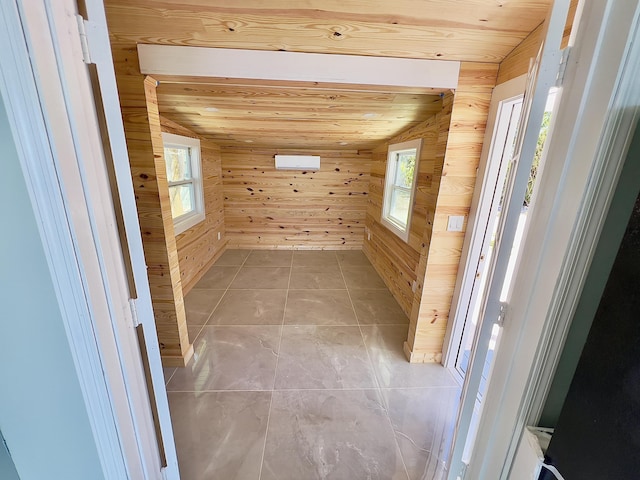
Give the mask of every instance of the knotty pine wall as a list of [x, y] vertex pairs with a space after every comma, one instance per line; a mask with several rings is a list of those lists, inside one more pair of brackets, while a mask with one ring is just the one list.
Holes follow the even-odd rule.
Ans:
[[193, 354], [193, 345], [189, 342], [176, 241], [172, 220], [163, 150], [162, 135], [156, 93], [157, 82], [153, 78], [140, 75], [129, 75], [121, 72], [116, 75], [126, 139], [139, 219], [147, 272], [161, 355], [164, 366], [185, 366]]
[[178, 256], [183, 294], [187, 294], [202, 276], [222, 253], [226, 242], [224, 219], [224, 213], [220, 147], [212, 141], [197, 135], [186, 128], [164, 117], [160, 117], [162, 131], [165, 132], [199, 139], [201, 147], [201, 161], [203, 181], [205, 216], [205, 220], [185, 231], [176, 237]]
[[[284, 150], [249, 148], [223, 147], [221, 151], [225, 224], [229, 248], [278, 249], [361, 249], [364, 236], [365, 218], [369, 193], [369, 177], [371, 162], [371, 151], [325, 150]], [[321, 167], [319, 171], [298, 171], [276, 170], [274, 164], [274, 154], [320, 155]]]
[[[416, 280], [425, 229], [432, 223], [438, 191], [439, 179], [443, 158], [437, 158], [437, 146], [440, 130], [448, 131], [452, 99], [453, 94], [449, 93], [441, 104], [441, 112], [433, 116], [421, 124], [393, 138], [374, 149], [371, 167], [370, 196], [367, 210], [366, 225], [371, 238], [365, 240], [363, 250], [383, 279], [406, 314], [410, 316], [413, 304], [412, 284]], [[410, 234], [408, 242], [403, 241], [380, 222], [382, 210], [385, 177], [389, 145], [417, 139], [423, 140], [419, 162], [416, 190], [410, 225]]]
[[[484, 136], [491, 94], [497, 78], [498, 65], [463, 62], [461, 67], [458, 87], [455, 92], [445, 95], [441, 112], [424, 123], [392, 139], [390, 144], [420, 137], [424, 139], [418, 176], [418, 188], [412, 214], [411, 236], [408, 243], [403, 242], [379, 223], [387, 149], [387, 143], [373, 151], [371, 195], [367, 218], [367, 227], [371, 233], [371, 240], [365, 240], [364, 251], [410, 319], [409, 335], [404, 347], [410, 362], [440, 362], [465, 232], [447, 232], [448, 215], [462, 215], [468, 217]], [[416, 293], [412, 292], [412, 282], [416, 280]]]
[[[535, 59], [538, 53], [543, 38], [544, 30], [544, 22], [535, 29], [519, 44], [504, 59], [500, 64], [497, 82], [497, 86], [509, 80], [528, 73], [529, 64], [531, 59]], [[561, 48], [565, 48], [568, 44], [570, 35], [572, 30], [577, 10], [578, 0], [572, 0], [568, 14], [562, 39]]]
[[418, 279], [423, 278], [423, 284], [418, 284], [410, 319], [409, 336], [404, 348], [411, 362], [441, 362], [442, 352], [461, 255], [465, 232], [448, 232], [447, 227], [448, 215], [464, 215], [466, 228], [483, 142], [492, 91], [497, 78], [498, 64], [462, 63], [458, 86], [453, 99], [449, 132], [445, 143], [439, 142], [444, 157], [428, 251], [421, 255], [421, 264], [418, 271]]

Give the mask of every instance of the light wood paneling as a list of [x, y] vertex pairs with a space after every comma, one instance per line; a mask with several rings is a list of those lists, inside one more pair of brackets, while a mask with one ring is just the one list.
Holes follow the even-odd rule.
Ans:
[[[442, 348], [450, 310], [465, 232], [447, 232], [447, 220], [449, 215], [463, 215], [468, 218], [478, 165], [483, 142], [492, 88], [488, 80], [482, 85], [477, 85], [478, 72], [484, 70], [483, 79], [491, 78], [485, 66], [463, 64], [461, 70], [461, 82], [452, 99], [450, 127], [448, 132], [439, 131], [436, 156], [443, 159], [441, 174], [439, 179], [435, 175], [434, 182], [439, 184], [431, 231], [426, 228], [418, 271], [418, 278], [424, 278], [423, 283], [418, 285], [410, 318], [409, 336], [405, 350], [412, 362], [441, 362]], [[494, 82], [497, 75], [497, 64], [493, 70]]]
[[234, 3], [223, 0], [184, 0], [180, 1], [154, 0], [107, 0], [106, 7], [111, 33], [118, 43], [147, 43], [269, 50], [424, 58], [498, 63], [544, 19], [550, 0], [515, 0], [500, 3], [494, 0], [409, 0], [393, 1], [375, 0], [364, 3], [354, 0], [316, 0], [293, 3], [287, 0], [246, 0]]
[[[225, 223], [229, 248], [319, 249], [358, 249], [362, 247], [365, 215], [369, 188], [369, 175], [371, 156], [370, 151], [304, 150], [281, 150], [222, 147], [222, 164], [224, 193]], [[276, 170], [274, 164], [274, 154], [296, 154], [321, 155], [321, 167], [319, 171], [298, 171]]]
[[[506, 3], [493, 0], [403, 0], [399, 2], [373, 1], [365, 5], [354, 0], [316, 0], [294, 5], [284, 0], [249, 0], [233, 4], [223, 1], [186, 0], [179, 2], [163, 0], [106, 0], [106, 9], [116, 69], [120, 74], [139, 75], [136, 43], [286, 51], [498, 63], [510, 52], [544, 19], [550, 0], [512, 0]], [[239, 79], [203, 79], [163, 77], [159, 90], [161, 113], [198, 134], [210, 138], [220, 145], [310, 149], [373, 149], [382, 142], [424, 121], [434, 113], [431, 108], [437, 103], [430, 92], [387, 90], [362, 86], [255, 82]], [[218, 112], [207, 112], [205, 107], [216, 107]], [[378, 114], [373, 118], [362, 118], [367, 113]]]
[[527, 73], [531, 60], [537, 56], [542, 40], [543, 24], [540, 24], [531, 34], [508, 55], [500, 65], [500, 67], [497, 84], [501, 84], [507, 81]]
[[220, 147], [211, 141], [200, 137], [191, 131], [168, 119], [161, 117], [161, 126], [163, 132], [201, 139], [201, 160], [203, 181], [205, 220], [180, 234], [176, 238], [183, 294], [187, 294], [223, 251], [226, 241], [224, 225], [224, 213]]
[[[275, 148], [311, 148], [334, 149], [348, 145], [348, 149], [370, 149], [386, 139], [419, 123], [439, 108], [439, 95], [433, 95], [361, 91], [318, 88], [309, 83], [306, 87], [244, 86], [207, 84], [201, 83], [162, 83], [158, 89], [160, 109], [162, 114], [223, 146], [246, 146], [247, 141], [256, 146]], [[218, 110], [213, 112], [206, 110], [213, 107]], [[364, 118], [368, 114], [374, 118]]]
[[[167, 366], [184, 366], [194, 352], [188, 338], [178, 257], [169, 200], [160, 121], [155, 91], [157, 82], [151, 78], [137, 77], [137, 81], [119, 83], [122, 111], [134, 187], [153, 306], [163, 364]], [[135, 98], [136, 102], [128, 102], [126, 98]]]
[[[542, 22], [501, 62], [498, 77], [497, 84], [501, 84], [509, 80], [527, 73], [531, 59], [536, 57], [543, 39], [544, 26]], [[561, 48], [565, 48], [568, 44], [576, 13], [578, 4], [578, 0], [572, 0], [568, 14], [562, 41]]]
[[[434, 216], [440, 173], [442, 169], [442, 155], [438, 158], [440, 135], [447, 135], [453, 93], [448, 93], [440, 103], [439, 112], [418, 126], [407, 131], [385, 143], [373, 151], [371, 174], [371, 190], [367, 214], [367, 227], [371, 235], [370, 240], [365, 240], [364, 251], [393, 294], [405, 313], [410, 316], [414, 307], [414, 295], [412, 287], [414, 281], [421, 282], [418, 271], [421, 253], [428, 246], [430, 239], [428, 234], [425, 243], [425, 231], [430, 231]], [[399, 143], [421, 137], [423, 141], [418, 168], [418, 173], [415, 197], [411, 217], [409, 241], [405, 242], [380, 223], [388, 148], [389, 144]]]

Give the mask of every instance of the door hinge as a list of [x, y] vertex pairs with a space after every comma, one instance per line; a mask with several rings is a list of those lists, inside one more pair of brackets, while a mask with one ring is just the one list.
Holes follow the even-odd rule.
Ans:
[[560, 88], [563, 84], [566, 69], [571, 50], [571, 47], [567, 47], [561, 51], [561, 55], [560, 60], [559, 69], [557, 74], [555, 86]]
[[459, 472], [458, 478], [462, 480], [464, 480], [465, 476], [466, 476], [466, 472], [468, 468], [468, 464], [461, 462], [461, 466]]
[[82, 52], [83, 62], [87, 64], [91, 64], [92, 63], [91, 59], [89, 42], [87, 34], [87, 30], [86, 25], [87, 21], [80, 15], [76, 15], [76, 17], [78, 28], [79, 36], [81, 47]]
[[505, 302], [500, 302], [500, 307], [499, 312], [498, 319], [496, 323], [501, 327], [505, 326], [504, 325], [505, 318], [508, 310], [508, 304]]
[[76, 15], [80, 42], [82, 51], [83, 62], [87, 64], [98, 64], [104, 61], [110, 61], [110, 45], [106, 26], [90, 21], [86, 20], [80, 15]]
[[130, 298], [129, 301], [130, 308], [132, 316], [133, 324], [134, 328], [141, 324], [138, 318], [136, 304], [136, 299]]

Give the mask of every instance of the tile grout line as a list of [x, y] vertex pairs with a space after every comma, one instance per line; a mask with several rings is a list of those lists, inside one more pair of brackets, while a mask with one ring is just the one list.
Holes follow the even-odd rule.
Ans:
[[389, 425], [397, 451], [400, 456], [407, 480], [410, 480], [410, 478], [404, 457], [400, 448], [397, 436], [391, 420], [387, 403], [382, 393], [382, 388], [376, 372], [375, 366], [368, 349], [362, 329], [362, 326], [357, 313], [352, 299], [350, 290], [347, 285], [342, 268], [342, 264], [338, 261], [340, 270], [354, 314], [358, 323], [358, 326], [366, 353], [370, 363], [374, 377], [375, 384], [377, 385], [377, 391]]
[[174, 367], [174, 369], [169, 378], [165, 383], [165, 390], [171, 380], [177, 371], [178, 368], [181, 368], [179, 367]]
[[[237, 271], [224, 291], [223, 295], [220, 298], [208, 316], [207, 319], [201, 327], [198, 333], [195, 337], [193, 342], [195, 343], [196, 339], [200, 336], [205, 326], [214, 326], [212, 325], [208, 325], [209, 321], [213, 315], [213, 314], [218, 307], [229, 290], [231, 285], [243, 267], [253, 250], [250, 250], [248, 255], [245, 258], [242, 263], [239, 267]], [[214, 264], [212, 267], [216, 265]]]
[[[355, 387], [333, 388], [283, 388], [275, 391], [347, 391], [370, 390], [381, 390], [385, 391], [402, 390], [460, 390], [460, 387], [451, 385], [437, 385], [439, 386], [416, 387]], [[198, 390], [175, 390], [169, 393], [179, 393], [224, 392], [268, 392], [272, 389], [202, 389]]]
[[276, 360], [276, 364], [274, 370], [273, 383], [271, 391], [270, 389], [271, 394], [267, 419], [265, 430], [265, 436], [260, 465], [260, 470], [258, 480], [261, 480], [262, 477], [267, 440], [268, 435], [274, 395], [275, 391], [275, 384], [277, 376], [277, 371], [280, 355], [280, 351], [284, 329], [284, 324], [285, 320], [289, 289], [290, 288], [291, 278], [293, 267], [293, 258], [296, 251], [292, 251], [291, 259], [289, 267], [289, 275], [285, 297], [284, 310], [283, 308], [282, 321], [280, 327], [280, 332]]
[[277, 390], [253, 390], [249, 389], [245, 390], [241, 389], [232, 389], [192, 390], [173, 390], [166, 393], [216, 393], [239, 392], [269, 392], [274, 391], [285, 392], [308, 391], [350, 391], [373, 390], [382, 390], [386, 391], [403, 390], [460, 390], [459, 386], [444, 386], [421, 387], [384, 387], [380, 388], [376, 387], [360, 387], [338, 388], [289, 388]]
[[[201, 334], [204, 328], [208, 323], [211, 317], [216, 309], [222, 301], [222, 300], [228, 291], [230, 286], [233, 282], [243, 266], [249, 256], [253, 250], [250, 250], [248, 255], [245, 258], [231, 281], [218, 301], [215, 306], [207, 317], [206, 321], [200, 327], [197, 334], [196, 334], [191, 343], [194, 344]], [[165, 384], [165, 390], [177, 371], [178, 366], [172, 374], [169, 379]], [[216, 265], [214, 263], [205, 274], [212, 268]], [[185, 317], [186, 315], [186, 306], [185, 308]], [[187, 329], [189, 326], [187, 321], [187, 323]], [[212, 290], [217, 290], [215, 289], [209, 289]], [[183, 300], [184, 303], [184, 297]]]

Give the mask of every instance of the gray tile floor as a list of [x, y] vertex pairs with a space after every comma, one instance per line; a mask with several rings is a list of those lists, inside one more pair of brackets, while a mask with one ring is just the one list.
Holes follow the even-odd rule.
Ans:
[[261, 251], [227, 250], [185, 299], [189, 335], [194, 340], [195, 356], [185, 369], [165, 369], [165, 374], [182, 480], [311, 480], [320, 479], [343, 480], [435, 480], [444, 478], [444, 467], [453, 432], [460, 391], [453, 377], [441, 365], [413, 365], [406, 362], [402, 349], [408, 328], [408, 320], [362, 251]]

